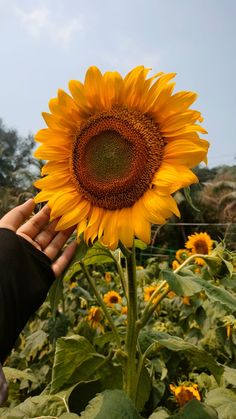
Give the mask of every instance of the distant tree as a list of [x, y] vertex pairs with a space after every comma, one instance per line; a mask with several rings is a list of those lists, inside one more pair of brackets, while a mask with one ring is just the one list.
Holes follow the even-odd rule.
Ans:
[[32, 135], [28, 135], [27, 137], [20, 137], [16, 130], [6, 128], [0, 118], [0, 217], [9, 209], [22, 201], [34, 193], [34, 188], [32, 187], [32, 183], [35, 178], [39, 176], [41, 163], [33, 157], [34, 140]]

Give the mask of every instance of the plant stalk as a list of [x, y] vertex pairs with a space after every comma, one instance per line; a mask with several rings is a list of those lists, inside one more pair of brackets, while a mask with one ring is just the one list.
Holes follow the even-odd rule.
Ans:
[[121, 344], [119, 335], [117, 329], [109, 312], [100, 294], [97, 289], [96, 285], [93, 279], [89, 273], [86, 266], [85, 266], [83, 262], [80, 262], [81, 267], [83, 272], [87, 279], [95, 295], [99, 305], [100, 305], [103, 311], [106, 318], [109, 323], [115, 338], [118, 347], [121, 348]]
[[127, 306], [128, 304], [127, 323], [127, 330], [125, 347], [127, 355], [127, 362], [125, 374], [125, 389], [129, 397], [135, 402], [136, 398], [137, 384], [137, 368], [136, 361], [137, 347], [138, 331], [136, 325], [138, 315], [137, 300], [137, 292], [136, 269], [136, 265], [135, 250], [134, 245], [131, 252], [127, 249], [121, 249], [126, 258], [126, 262], [128, 282], [128, 299]]

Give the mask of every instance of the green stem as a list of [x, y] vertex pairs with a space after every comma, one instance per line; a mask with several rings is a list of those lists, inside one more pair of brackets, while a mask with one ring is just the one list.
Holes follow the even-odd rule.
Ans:
[[209, 256], [207, 255], [198, 254], [194, 254], [192, 255], [181, 264], [178, 268], [173, 271], [175, 273], [177, 273], [192, 260], [196, 258], [203, 258], [203, 260], [205, 256]]
[[146, 310], [147, 306], [145, 309], [141, 318], [141, 319], [138, 320], [136, 326], [139, 332], [146, 324], [156, 309], [158, 305], [169, 292], [170, 290], [169, 285], [168, 288], [167, 288], [160, 293], [158, 297], [156, 297], [156, 300], [154, 304], [152, 304], [150, 305], [148, 310]]
[[138, 314], [137, 303], [137, 291], [136, 272], [136, 268], [135, 249], [133, 246], [132, 252], [122, 246], [122, 251], [126, 258], [127, 273], [128, 279], [128, 303], [127, 328], [126, 341], [125, 345], [127, 356], [127, 365], [125, 373], [125, 388], [128, 395], [134, 402], [136, 398], [137, 382], [136, 360], [138, 332], [136, 327], [136, 323]]
[[126, 302], [127, 300], [127, 289], [124, 273], [121, 265], [116, 259], [112, 254], [112, 256], [116, 266], [116, 268], [120, 278], [123, 290], [125, 298], [126, 298]]
[[83, 262], [80, 262], [81, 267], [83, 272], [87, 279], [95, 295], [99, 305], [100, 305], [104, 313], [104, 314], [108, 321], [112, 330], [118, 347], [121, 348], [121, 344], [119, 335], [117, 329], [109, 312], [102, 298], [97, 289], [96, 285], [94, 281]]

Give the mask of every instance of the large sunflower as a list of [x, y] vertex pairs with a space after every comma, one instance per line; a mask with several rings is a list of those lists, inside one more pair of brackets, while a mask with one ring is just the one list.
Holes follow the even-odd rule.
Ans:
[[135, 235], [146, 243], [150, 242], [151, 223], [163, 224], [173, 213], [179, 216], [179, 211], [172, 195], [175, 191], [199, 181], [190, 169], [206, 158], [208, 142], [199, 138], [199, 133], [207, 133], [198, 123], [202, 120], [200, 112], [188, 109], [197, 97], [195, 93], [184, 91], [173, 94], [175, 73], [166, 74], [159, 73], [147, 79], [149, 69], [139, 66], [132, 70], [123, 79], [118, 72], [106, 72], [103, 76], [97, 67], [90, 67], [87, 72], [84, 83], [73, 80], [69, 82], [70, 96], [62, 90], [58, 90], [58, 97], [49, 101], [50, 113], [42, 113], [48, 128], [40, 130], [36, 135], [35, 140], [43, 144], [34, 152], [36, 157], [47, 161], [42, 170], [43, 178], [35, 182], [35, 186], [42, 190], [36, 197], [36, 202], [48, 201], [52, 219], [60, 217], [56, 230], [62, 230], [76, 224], [78, 235], [84, 234], [84, 238], [88, 243], [98, 239], [111, 248], [115, 248], [120, 240], [124, 245], [131, 247]]

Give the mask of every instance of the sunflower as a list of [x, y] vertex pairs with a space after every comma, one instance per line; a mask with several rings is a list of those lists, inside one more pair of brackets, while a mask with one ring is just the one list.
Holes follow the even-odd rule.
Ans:
[[144, 301], [146, 301], [146, 302], [150, 300], [152, 295], [155, 291], [157, 288], [157, 286], [155, 285], [151, 285], [144, 288]]
[[176, 257], [177, 261], [181, 264], [190, 256], [189, 251], [185, 249], [178, 249], [176, 253]]
[[174, 395], [177, 402], [181, 407], [183, 406], [189, 401], [193, 399], [201, 400], [201, 396], [199, 392], [198, 385], [196, 384], [192, 384], [184, 385], [184, 384], [177, 386], [170, 384], [170, 389], [171, 391]]
[[172, 266], [173, 270], [176, 270], [180, 265], [180, 264], [177, 260], [173, 260], [172, 262]]
[[[199, 233], [195, 233], [189, 236], [188, 235], [188, 240], [185, 245], [186, 248], [190, 250], [192, 254], [199, 253], [205, 255], [209, 255], [211, 252], [213, 245], [213, 241], [209, 235], [205, 232], [201, 232]], [[196, 258], [195, 261], [198, 265], [204, 265], [205, 261], [201, 258]]]
[[89, 325], [94, 329], [96, 329], [101, 332], [104, 332], [104, 328], [102, 324], [101, 325], [101, 321], [103, 318], [103, 313], [100, 307], [92, 306], [89, 311], [87, 318]]
[[59, 219], [56, 229], [63, 230], [76, 224], [78, 237], [83, 233], [84, 239], [87, 243], [92, 243], [97, 239], [110, 248], [115, 250], [120, 240], [126, 247], [131, 247], [135, 236], [146, 243], [150, 243], [151, 223], [162, 224], [173, 214], [180, 216], [177, 206], [172, 194], [180, 188], [199, 181], [190, 169], [206, 158], [209, 143], [198, 136], [207, 132], [198, 123], [202, 121], [201, 112], [189, 109], [197, 96], [194, 92], [183, 91], [173, 94], [175, 73], [160, 73], [148, 78], [149, 69], [139, 66], [130, 71], [124, 78], [117, 72], [106, 72], [103, 76], [98, 68], [93, 66], [88, 69], [84, 83], [74, 80], [69, 82], [70, 96], [62, 90], [58, 90], [58, 96], [49, 102], [50, 113], [42, 113], [48, 128], [42, 129], [35, 135], [35, 140], [42, 143], [35, 153], [35, 157], [47, 161], [42, 170], [43, 177], [34, 183], [41, 190], [34, 200], [38, 202], [48, 201], [51, 212], [51, 219]]
[[109, 291], [103, 296], [103, 300], [107, 306], [113, 308], [115, 304], [120, 304], [122, 300], [121, 296], [115, 291]]

